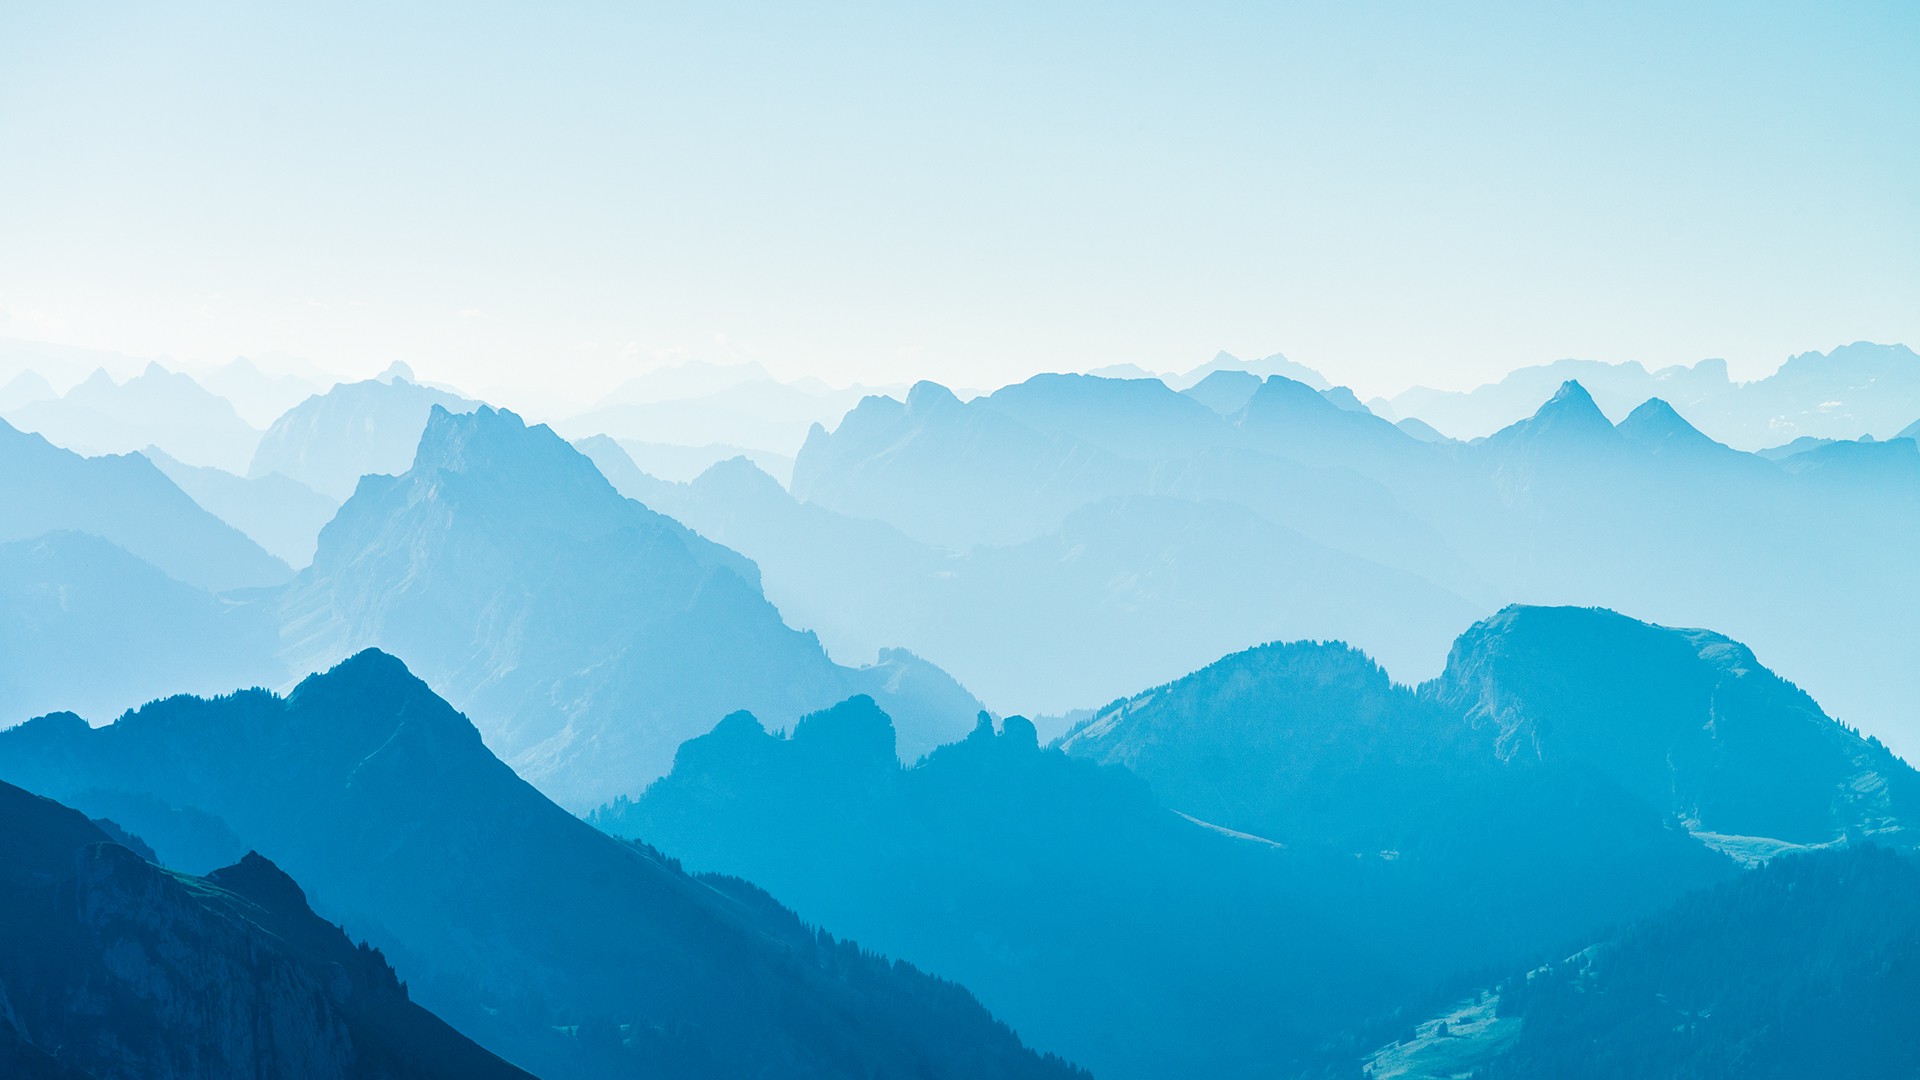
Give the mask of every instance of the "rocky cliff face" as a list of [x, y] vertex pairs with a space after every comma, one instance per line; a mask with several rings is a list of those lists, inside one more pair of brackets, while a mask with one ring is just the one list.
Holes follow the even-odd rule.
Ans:
[[514, 1077], [525, 1074], [477, 1048], [408, 999], [405, 989], [377, 951], [353, 946], [341, 931], [312, 914], [298, 885], [257, 853], [204, 879], [177, 874], [150, 863], [71, 810], [8, 785], [0, 785], [0, 888], [0, 1074], [149, 1078], [298, 1077], [364, 1080], [432, 1075]]

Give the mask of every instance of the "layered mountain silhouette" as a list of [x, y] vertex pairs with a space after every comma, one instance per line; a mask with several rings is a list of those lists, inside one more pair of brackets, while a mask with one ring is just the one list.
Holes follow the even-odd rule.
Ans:
[[249, 424], [265, 429], [287, 411], [313, 395], [323, 392], [324, 386], [321, 381], [285, 371], [269, 373], [247, 357], [241, 356], [199, 375], [197, 381], [210, 391], [227, 399], [233, 407]]
[[434, 406], [411, 468], [398, 476], [368, 475], [323, 532], [312, 566], [274, 602], [284, 629], [289, 669], [311, 670], [362, 647], [377, 646], [402, 656], [476, 719], [494, 750], [563, 804], [585, 808], [640, 787], [669, 767], [675, 746], [739, 707], [788, 720], [856, 693], [872, 693], [900, 712], [916, 753], [965, 732], [978, 703], [927, 664], [899, 652], [858, 670], [833, 664], [812, 634], [790, 629], [759, 591], [759, 571], [749, 560], [618, 494], [589, 460], [544, 426], [528, 427], [513, 413], [485, 408], [459, 415]]
[[369, 651], [302, 683], [286, 698], [254, 690], [212, 700], [178, 697], [153, 703], [97, 730], [69, 716], [49, 716], [0, 734], [0, 773], [78, 807], [113, 805], [122, 826], [149, 839], [163, 863], [183, 849], [181, 813], [218, 826], [295, 875], [321, 912], [372, 942], [407, 972], [413, 996], [492, 1050], [549, 1078], [643, 1071], [653, 1075], [970, 1076], [1067, 1076], [1074, 1070], [1028, 1052], [963, 990], [810, 929], [759, 891], [737, 880], [689, 876], [651, 849], [611, 839], [552, 804], [487, 751], [474, 727], [388, 655]]
[[180, 581], [213, 591], [276, 584], [292, 576], [289, 567], [241, 533], [197, 505], [144, 456], [131, 454], [89, 458], [55, 446], [38, 434], [25, 433], [0, 421], [0, 541], [23, 539], [62, 529], [94, 534], [122, 547]]
[[529, 1075], [481, 1049], [415, 1003], [378, 951], [352, 944], [342, 931], [313, 914], [298, 884], [257, 853], [200, 878], [167, 871], [123, 844], [139, 845], [108, 822], [96, 824], [65, 806], [0, 782], [0, 1067], [18, 1077], [233, 1076], [508, 1078]]
[[[1147, 495], [1234, 504], [1336, 552], [1424, 579], [1416, 587], [1353, 564], [1338, 573], [1293, 573], [1259, 543], [1207, 554], [1209, 572], [1222, 580], [1288, 576], [1299, 609], [1347, 605], [1353, 612], [1339, 629], [1276, 628], [1280, 635], [1341, 636], [1384, 658], [1402, 680], [1437, 674], [1451, 633], [1423, 629], [1511, 603], [1605, 605], [1671, 623], [1714, 625], [1752, 644], [1841, 717], [1905, 747], [1918, 737], [1909, 703], [1920, 694], [1920, 672], [1900, 656], [1904, 615], [1920, 602], [1920, 582], [1903, 563], [1903, 539], [1920, 529], [1920, 454], [1906, 442], [1838, 442], [1776, 460], [1734, 450], [1689, 423], [1684, 393], [1639, 401], [1615, 423], [1580, 382], [1564, 381], [1530, 415], [1472, 444], [1440, 440], [1330, 399], [1322, 390], [1278, 375], [1262, 380], [1232, 413], [1232, 397], [1203, 402], [1154, 381], [1046, 376], [965, 403], [934, 384], [920, 384], [905, 402], [868, 398], [834, 431], [814, 431], [796, 462], [791, 493], [803, 504], [888, 525], [897, 533], [975, 562], [981, 546], [1002, 550], [1060, 533], [1071, 516], [1109, 500]], [[795, 597], [860, 556], [768, 531], [764, 540], [727, 537], [766, 569], [770, 594]], [[952, 666], [1000, 709], [1055, 708], [1046, 698], [1013, 697], [959, 660]], [[1180, 563], [1154, 547], [1111, 574], [1117, 586]], [[1352, 600], [1369, 587], [1394, 592], [1393, 620]], [[726, 508], [684, 510], [700, 529], [739, 513]], [[1105, 681], [1081, 705], [1138, 688]], [[904, 639], [937, 662], [949, 663], [939, 648]], [[895, 555], [877, 549], [864, 554], [882, 565]]]
[[361, 475], [399, 473], [407, 468], [433, 407], [464, 413], [479, 404], [447, 391], [418, 384], [402, 369], [379, 378], [339, 384], [321, 394], [310, 396], [278, 418], [261, 438], [245, 474], [260, 478], [277, 472], [333, 499], [343, 501], [352, 495]]
[[1605, 780], [1680, 825], [1708, 845], [1750, 859], [1856, 837], [1909, 845], [1920, 810], [1920, 775], [1878, 743], [1829, 718], [1810, 697], [1763, 666], [1748, 648], [1717, 633], [1660, 627], [1594, 608], [1509, 608], [1471, 628], [1457, 640], [1444, 675], [1416, 690], [1394, 684], [1365, 657], [1339, 645], [1272, 645], [1227, 658], [1194, 675], [1102, 709], [1062, 742], [1068, 753], [1126, 766], [1142, 775], [1169, 804], [1219, 823], [1286, 841], [1329, 834], [1341, 843], [1406, 847], [1403, 835], [1364, 831], [1384, 812], [1377, 791], [1391, 790], [1420, 810], [1385, 823], [1423, 827], [1459, 809], [1453, 790], [1473, 775], [1521, 775], [1542, 767]]
[[1012, 717], [905, 769], [895, 760], [885, 713], [862, 699], [807, 718], [782, 737], [742, 713], [680, 749], [673, 772], [636, 799], [608, 805], [592, 819], [615, 834], [644, 836], [694, 866], [747, 875], [815, 917], [964, 982], [1024, 1033], [1111, 1076], [1161, 1075], [1184, 1068], [1225, 1076], [1309, 1062], [1334, 1033], [1442, 986], [1465, 990], [1488, 964], [1552, 961], [1750, 862], [1863, 837], [1906, 844], [1916, 775], [1902, 761], [1841, 725], [1724, 636], [1650, 626], [1603, 611], [1508, 609], [1462, 636], [1446, 675], [1419, 689], [1396, 684], [1367, 656], [1337, 642], [1261, 646], [1099, 711], [1054, 749], [1041, 749], [1029, 722]]
[[320, 529], [333, 517], [339, 502], [278, 473], [246, 478], [214, 467], [190, 466], [176, 460], [157, 447], [149, 446], [142, 453], [200, 506], [248, 536], [274, 556], [297, 568], [310, 562]]
[[260, 432], [241, 419], [229, 402], [201, 386], [191, 377], [150, 363], [141, 374], [119, 383], [102, 368], [58, 398], [28, 402], [8, 412], [8, 421], [22, 430], [38, 432], [57, 445], [91, 456], [134, 452], [155, 444], [176, 458], [197, 465], [209, 465], [236, 471], [243, 468], [260, 438]]
[[[616, 834], [645, 836], [695, 866], [750, 876], [815, 917], [965, 983], [1032, 1040], [1064, 1052], [1105, 1076], [1252, 1075], [1306, 1060], [1331, 1033], [1496, 958], [1539, 957], [1610, 922], [1652, 910], [1690, 888], [1732, 874], [1732, 865], [1618, 786], [1576, 768], [1506, 770], [1489, 751], [1475, 758], [1473, 729], [1388, 684], [1373, 665], [1337, 649], [1282, 681], [1241, 673], [1233, 681], [1268, 694], [1301, 693], [1292, 678], [1320, 687], [1328, 711], [1318, 732], [1273, 731], [1224, 709], [1196, 721], [1184, 747], [1164, 732], [1155, 742], [1186, 761], [1233, 742], [1247, 765], [1224, 773], [1218, 786], [1252, 789], [1209, 805], [1143, 784], [1130, 770], [1039, 747], [1031, 723], [1012, 717], [903, 769], [894, 758], [885, 714], [860, 698], [804, 720], [784, 739], [742, 713], [682, 748], [673, 771], [637, 800], [609, 805], [592, 820]], [[1356, 668], [1358, 689], [1329, 688], [1326, 666]], [[1261, 784], [1290, 792], [1295, 812], [1278, 814]]]
[[1619, 416], [1651, 396], [1667, 399], [1715, 439], [1752, 452], [1803, 437], [1852, 438], [1866, 432], [1883, 438], [1894, 434], [1920, 410], [1920, 358], [1905, 346], [1858, 342], [1823, 353], [1810, 352], [1791, 357], [1771, 376], [1745, 383], [1732, 382], [1723, 359], [1650, 371], [1635, 362], [1616, 364], [1572, 359], [1516, 370], [1498, 382], [1461, 393], [1416, 387], [1394, 396], [1388, 406], [1397, 416], [1416, 417], [1459, 439], [1481, 437], [1526, 416], [1540, 399], [1563, 381], [1577, 380], [1590, 389], [1607, 413]]
[[239, 685], [273, 681], [279, 669], [273, 654], [274, 628], [257, 608], [233, 604], [168, 577], [153, 566], [95, 535], [63, 530], [0, 545], [0, 727], [52, 710], [73, 710], [102, 722], [161, 694], [182, 691], [215, 692]]

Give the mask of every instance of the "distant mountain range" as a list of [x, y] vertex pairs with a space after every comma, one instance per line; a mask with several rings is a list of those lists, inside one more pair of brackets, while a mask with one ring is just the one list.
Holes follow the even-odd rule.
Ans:
[[[758, 890], [734, 879], [689, 876], [651, 849], [606, 837], [546, 800], [488, 752], [474, 728], [390, 656], [370, 651], [304, 681], [286, 698], [254, 690], [216, 699], [177, 697], [153, 703], [107, 727], [92, 729], [71, 715], [52, 715], [0, 733], [0, 773], [12, 782], [114, 820], [149, 843], [161, 863], [191, 871], [193, 856], [230, 861], [251, 847], [300, 880], [316, 909], [372, 942], [406, 975], [412, 996], [490, 1049], [551, 1079], [619, 1074], [816, 1076], [1069, 1077], [1075, 1070], [1027, 1051], [962, 990], [808, 928]], [[296, 889], [250, 857], [209, 880], [246, 897], [270, 891], [284, 914]], [[150, 877], [161, 873], [122, 852], [106, 862]], [[35, 997], [34, 1008], [57, 1009], [56, 999]]]
[[151, 363], [139, 376], [118, 383], [102, 368], [60, 397], [29, 400], [7, 410], [7, 421], [18, 429], [40, 433], [54, 443], [89, 455], [128, 453], [156, 444], [181, 461], [241, 471], [253, 453], [261, 433], [241, 419], [231, 404], [188, 377]]
[[150, 445], [142, 453], [197, 504], [240, 531], [292, 567], [303, 567], [312, 559], [319, 532], [338, 510], [339, 502], [277, 472], [255, 477], [243, 477], [210, 466], [188, 466]]
[[[1841, 716], [1907, 747], [1920, 737], [1910, 703], [1920, 696], [1920, 670], [1903, 661], [1902, 628], [1920, 597], [1920, 579], [1903, 564], [1903, 539], [1920, 531], [1920, 452], [1912, 441], [1839, 442], [1775, 461], [1715, 443], [1663, 400], [1642, 401], [1615, 426], [1579, 382], [1564, 383], [1529, 416], [1476, 443], [1434, 442], [1292, 379], [1269, 376], [1231, 414], [1154, 381], [1048, 375], [966, 402], [929, 383], [900, 400], [868, 398], [834, 431], [815, 430], [795, 463], [792, 494], [801, 504], [892, 528], [767, 525], [787, 513], [741, 484], [658, 491], [653, 497], [761, 563], [772, 595], [836, 649], [856, 653], [873, 645], [841, 625], [881, 631], [951, 668], [996, 709], [1061, 711], [1129, 691], [1145, 679], [1087, 669], [1072, 649], [1087, 639], [1118, 655], [1143, 638], [1193, 664], [1202, 658], [1176, 651], [1192, 634], [1231, 627], [1246, 645], [1270, 636], [1340, 636], [1381, 656], [1403, 680], [1438, 672], [1453, 627], [1507, 603], [1573, 603], [1611, 607], [1658, 620], [1713, 625], [1752, 643]], [[995, 651], [995, 637], [974, 632], [961, 653], [912, 626], [941, 580], [1040, 544], [1049, 582], [1068, 582], [1083, 563], [1113, 607], [1142, 621], [1103, 638], [1098, 625]], [[836, 618], [857, 567], [916, 566], [929, 587], [881, 589], [855, 620]], [[1084, 523], [1143, 495], [1176, 500], [1122, 530], [1133, 550], [1112, 551]], [[1263, 538], [1217, 509], [1191, 525], [1196, 503], [1231, 503], [1278, 537], [1288, 530], [1345, 560], [1302, 559], [1300, 543]], [[953, 603], [965, 611], [976, 592], [983, 622], [1000, 593], [976, 586]], [[945, 553], [950, 565], [907, 554], [900, 537]], [[1066, 702], [1060, 671], [1085, 675]], [[1095, 611], [1085, 600], [1060, 610]], [[1141, 543], [1157, 533], [1174, 545]]]
[[11, 1077], [233, 1076], [510, 1078], [528, 1075], [476, 1046], [412, 1001], [378, 951], [354, 946], [341, 931], [312, 913], [298, 884], [254, 852], [198, 878], [153, 866], [151, 850], [107, 821], [97, 824], [68, 808], [0, 782], [0, 1071]]
[[291, 569], [231, 526], [199, 507], [145, 457], [133, 454], [89, 458], [52, 445], [40, 435], [22, 432], [0, 421], [0, 541], [31, 538], [50, 531], [69, 530], [94, 534], [118, 545], [180, 581], [213, 591], [281, 583], [291, 577]]
[[1495, 382], [1462, 393], [1415, 387], [1375, 405], [1390, 418], [1415, 417], [1458, 439], [1485, 436], [1521, 418], [1554, 387], [1571, 379], [1583, 383], [1609, 415], [1620, 415], [1651, 396], [1668, 400], [1713, 439], [1752, 452], [1806, 437], [1853, 439], [1865, 434], [1885, 439], [1920, 418], [1920, 357], [1905, 346], [1857, 342], [1825, 353], [1809, 352], [1789, 358], [1773, 375], [1748, 383], [1731, 382], [1724, 360], [1711, 360], [1649, 372], [1639, 364], [1573, 360], [1520, 369]]

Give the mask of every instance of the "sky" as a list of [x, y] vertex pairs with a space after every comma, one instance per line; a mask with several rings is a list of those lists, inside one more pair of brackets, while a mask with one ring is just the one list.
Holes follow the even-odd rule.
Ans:
[[590, 397], [633, 373], [685, 359], [759, 362], [778, 375], [883, 385], [924, 377], [972, 387], [1112, 364], [1184, 371], [1224, 349], [1245, 357], [1281, 352], [1367, 394], [1479, 384], [1515, 367], [1570, 356], [1661, 365], [1724, 356], [1737, 378], [1764, 375], [1788, 355], [1857, 340], [1920, 341], [1920, 3], [1423, 4], [503, 5], [5, 4], [0, 23], [0, 335], [209, 364], [239, 354], [289, 354], [353, 376], [405, 359], [424, 377]]

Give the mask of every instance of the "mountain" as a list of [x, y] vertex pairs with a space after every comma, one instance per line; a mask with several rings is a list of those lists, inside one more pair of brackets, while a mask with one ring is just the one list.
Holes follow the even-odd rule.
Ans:
[[1181, 389], [1196, 386], [1214, 373], [1222, 371], [1244, 371], [1263, 379], [1278, 376], [1306, 384], [1316, 390], [1329, 389], [1328, 381], [1316, 371], [1276, 353], [1260, 359], [1242, 360], [1222, 350], [1210, 361], [1175, 378]]
[[304, 566], [311, 560], [319, 532], [337, 511], [338, 502], [276, 472], [256, 477], [242, 477], [216, 468], [185, 465], [151, 445], [142, 454], [199, 505], [293, 567]]
[[1592, 390], [1604, 411], [1617, 416], [1651, 396], [1668, 400], [1714, 440], [1751, 452], [1802, 437], [1850, 439], [1864, 432], [1883, 438], [1894, 434], [1920, 412], [1920, 359], [1907, 346], [1858, 342], [1825, 353], [1809, 352], [1789, 358], [1770, 376], [1742, 384], [1730, 381], [1724, 360], [1712, 360], [1650, 372], [1637, 363], [1612, 364], [1572, 359], [1513, 371], [1500, 381], [1463, 393], [1415, 387], [1394, 397], [1391, 404], [1398, 416], [1416, 416], [1456, 438], [1477, 438], [1524, 417], [1553, 386], [1573, 379]]
[[487, 751], [474, 727], [389, 655], [368, 651], [301, 683], [286, 699], [258, 689], [211, 700], [183, 697], [157, 701], [100, 730], [54, 715], [0, 734], [0, 773], [79, 807], [114, 804], [122, 826], [147, 837], [163, 860], [174, 860], [175, 812], [190, 811], [286, 868], [305, 886], [315, 909], [365, 937], [408, 973], [413, 996], [489, 1048], [550, 1078], [625, 1075], [1066, 1077], [1074, 1070], [1026, 1050], [963, 990], [809, 928], [764, 894], [736, 879], [690, 876], [651, 849], [605, 836], [548, 801]]
[[402, 473], [411, 460], [431, 410], [437, 407], [453, 412], [472, 411], [478, 404], [442, 389], [418, 385], [403, 374], [390, 373], [380, 378], [339, 384], [296, 405], [274, 422], [264, 435], [245, 472], [250, 477], [263, 477], [277, 472], [331, 498], [344, 501], [352, 495], [361, 475]]
[[[1531, 414], [1474, 443], [1435, 442], [1371, 414], [1344, 408], [1308, 384], [1275, 375], [1262, 381], [1237, 412], [1171, 407], [1153, 387], [1087, 377], [1048, 377], [963, 403], [932, 383], [918, 386], [908, 402], [869, 398], [834, 432], [816, 431], [795, 462], [793, 496], [840, 515], [878, 521], [924, 544], [964, 553], [977, 546], [1008, 548], [1058, 534], [1069, 517], [1105, 500], [1151, 495], [1234, 504], [1334, 551], [1414, 575], [1437, 589], [1400, 595], [1395, 606], [1437, 624], [1450, 610], [1425, 604], [1448, 593], [1488, 612], [1506, 603], [1606, 606], [1665, 622], [1714, 625], [1754, 645], [1837, 715], [1911, 751], [1920, 735], [1909, 703], [1920, 695], [1920, 671], [1899, 653], [1907, 615], [1920, 601], [1920, 580], [1902, 560], [1904, 539], [1920, 529], [1920, 457], [1903, 442], [1842, 444], [1773, 461], [1719, 444], [1679, 393], [1622, 407], [1618, 426], [1581, 382], [1563, 379]], [[1402, 679], [1425, 679], [1441, 668], [1441, 649], [1409, 653], [1387, 635], [1366, 636], [1351, 614], [1346, 624], [1274, 626], [1284, 636], [1346, 637], [1382, 656]], [[1285, 564], [1251, 548], [1208, 552], [1220, 577], [1284, 574]], [[929, 644], [897, 638], [960, 674], [999, 708], [1046, 709], [1039, 701], [1002, 699], [990, 680]], [[1163, 571], [1158, 547], [1136, 545], [1141, 561], [1113, 568], [1116, 587]], [[1351, 577], [1303, 578], [1299, 585], [1320, 605], [1343, 604]], [[765, 546], [733, 540], [767, 568], [794, 567], [774, 546], [807, 542], [772, 535]], [[792, 594], [808, 587], [775, 568], [768, 589]], [[1139, 685], [1105, 685], [1078, 708]], [[1219, 651], [1262, 641], [1246, 636]]]
[[9, 411], [8, 420], [19, 429], [38, 432], [57, 445], [92, 456], [133, 452], [154, 444], [180, 460], [237, 471], [243, 467], [260, 438], [260, 432], [243, 421], [228, 401], [215, 395], [187, 376], [150, 363], [140, 375], [119, 384], [102, 368], [57, 399], [30, 402]]
[[291, 569], [238, 531], [202, 509], [144, 457], [134, 454], [89, 458], [55, 446], [38, 434], [24, 433], [0, 421], [0, 542], [34, 537], [50, 531], [69, 530], [91, 533], [122, 547], [182, 582], [214, 591], [274, 584], [287, 580]]
[[975, 545], [1015, 543], [1054, 529], [1074, 507], [1142, 487], [1145, 471], [1139, 464], [1064, 435], [1039, 432], [982, 398], [963, 404], [948, 388], [921, 381], [900, 401], [880, 396], [864, 398], [831, 434], [817, 425], [809, 434], [795, 462], [792, 486], [794, 497], [847, 515], [885, 521], [923, 543], [963, 551]]
[[[1411, 809], [1395, 786], [1370, 789], [1379, 814], [1403, 815], [1402, 837], [1415, 840], [1431, 804], [1491, 803], [1485, 814], [1444, 813], [1426, 841], [1397, 850], [1371, 846], [1385, 831], [1342, 823], [1343, 832], [1267, 834], [1199, 815], [1200, 806], [1167, 800], [1126, 769], [1039, 747], [1032, 723], [1011, 716], [904, 768], [897, 761], [886, 716], [868, 699], [856, 699], [804, 719], [786, 736], [770, 734], [749, 714], [737, 714], [679, 750], [673, 771], [636, 800], [613, 803], [592, 819], [616, 835], [643, 836], [696, 867], [753, 876], [810, 918], [852, 929], [866, 942], [964, 983], [1029, 1038], [1085, 1063], [1103, 1077], [1284, 1075], [1333, 1032], [1497, 958], [1543, 957], [1608, 921], [1652, 910], [1690, 887], [1726, 876], [1731, 866], [1616, 789], [1558, 769], [1498, 788], [1491, 754], [1479, 773], [1449, 774], [1441, 757], [1426, 770], [1428, 799]], [[1333, 713], [1324, 742], [1302, 741], [1330, 759], [1342, 758], [1343, 728]], [[1225, 712], [1209, 717], [1226, 742], [1248, 727]], [[1244, 759], [1264, 763], [1280, 737], [1247, 745]], [[1342, 808], [1362, 803], [1355, 788], [1326, 790]], [[1401, 734], [1402, 753], [1417, 757], [1421, 734]], [[1412, 772], [1375, 769], [1367, 779], [1400, 780]]]
[[53, 709], [71, 709], [102, 722], [160, 694], [184, 689], [211, 692], [255, 681], [272, 681], [279, 669], [272, 655], [274, 628], [260, 618], [258, 609], [232, 604], [177, 581], [106, 540], [79, 532], [54, 532], [0, 545], [0, 728]]
[[353, 945], [340, 929], [313, 915], [298, 884], [257, 853], [200, 878], [162, 870], [66, 806], [0, 782], [0, 1059], [10, 1075], [90, 1076], [508, 1077], [529, 1075], [482, 1050], [415, 1003], [378, 951]]
[[1415, 417], [1457, 439], [1484, 437], [1531, 414], [1542, 400], [1569, 381], [1578, 382], [1595, 396], [1604, 412], [1621, 415], [1652, 396], [1672, 401], [1689, 413], [1703, 401], [1730, 393], [1734, 389], [1723, 360], [1706, 360], [1694, 365], [1678, 365], [1650, 372], [1638, 362], [1612, 363], [1564, 358], [1549, 364], [1515, 369], [1499, 381], [1461, 392], [1415, 387], [1390, 398], [1392, 408], [1400, 417]]
[[[791, 621], [817, 631], [835, 655], [865, 657], [894, 644], [936, 661], [973, 691], [1003, 710], [1063, 711], [1187, 670], [1252, 641], [1326, 633], [1357, 639], [1405, 669], [1436, 671], [1457, 628], [1487, 610], [1412, 573], [1330, 549], [1273, 520], [1294, 520], [1317, 533], [1358, 519], [1353, 532], [1396, 538], [1367, 552], [1440, 577], [1467, 578], [1439, 539], [1371, 502], [1365, 482], [1293, 466], [1253, 475], [1272, 460], [1262, 457], [1164, 478], [1164, 487], [1182, 497], [1140, 495], [1110, 498], [1073, 510], [1046, 536], [1003, 547], [978, 546], [960, 555], [915, 540], [884, 523], [852, 517], [795, 498], [744, 459], [719, 464], [688, 485], [661, 484], [597, 446], [594, 458], [624, 491], [757, 560], [768, 596]], [[1205, 480], [1227, 473], [1265, 492], [1264, 515], [1220, 499]], [[927, 748], [910, 727], [902, 735], [908, 759]], [[1289, 513], [1299, 501], [1318, 502], [1324, 512], [1310, 516]]]
[[0, 413], [6, 413], [36, 402], [55, 399], [59, 395], [38, 372], [27, 370], [19, 373], [0, 386]]
[[1519, 1026], [1511, 1047], [1473, 1075], [1487, 1078], [1657, 1076], [1713, 1078], [1784, 1078], [1811, 1076], [1908, 1076], [1920, 1072], [1920, 1049], [1905, 1034], [1914, 1003], [1920, 1002], [1920, 906], [1920, 861], [1871, 845], [1790, 856], [1678, 903], [1671, 910], [1633, 924], [1620, 936], [1544, 969], [1510, 979], [1499, 989], [1497, 1012]]
[[1750, 649], [1718, 633], [1660, 627], [1601, 610], [1566, 608], [1509, 608], [1471, 628], [1455, 645], [1445, 673], [1426, 692], [1492, 735], [1501, 758], [1563, 763], [1595, 770], [1685, 823], [1691, 831], [1723, 849], [1747, 856], [1865, 836], [1910, 845], [1920, 840], [1920, 775], [1878, 743], [1830, 719], [1809, 696], [1762, 665]]
[[859, 670], [835, 665], [811, 634], [789, 628], [762, 594], [753, 562], [618, 494], [588, 459], [543, 425], [529, 428], [514, 414], [485, 407], [461, 415], [434, 406], [411, 467], [399, 476], [368, 475], [322, 533], [313, 564], [274, 602], [286, 636], [288, 669], [313, 670], [335, 656], [373, 645], [403, 656], [479, 722], [493, 750], [564, 805], [587, 807], [636, 789], [668, 769], [677, 744], [742, 706], [787, 720], [855, 693], [871, 692], [899, 710], [928, 747], [964, 733], [978, 705], [946, 679], [900, 678], [907, 663], [898, 657]]
[[1212, 373], [1181, 392], [1223, 416], [1230, 416], [1240, 411], [1260, 386], [1262, 380], [1249, 372], [1237, 370], [1219, 370]]
[[250, 424], [264, 429], [270, 426], [289, 409], [324, 389], [320, 383], [293, 373], [269, 374], [243, 355], [201, 374], [198, 381], [210, 391], [227, 399], [238, 413]]

